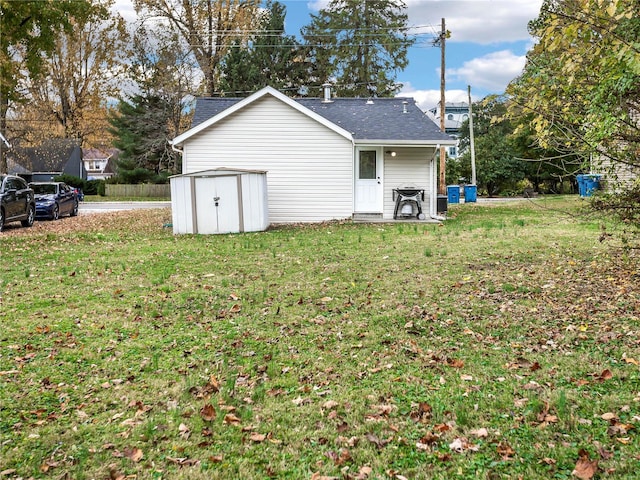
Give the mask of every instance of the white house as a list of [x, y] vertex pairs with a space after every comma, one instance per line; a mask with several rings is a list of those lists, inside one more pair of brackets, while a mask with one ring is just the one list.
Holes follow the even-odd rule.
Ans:
[[454, 146], [457, 141], [439, 130], [438, 126], [421, 111], [412, 99], [394, 98], [332, 98], [326, 88], [324, 98], [290, 98], [269, 86], [245, 98], [202, 98], [197, 101], [192, 128], [177, 137], [171, 142], [174, 149], [182, 153], [182, 173], [187, 174], [224, 167], [234, 169], [262, 170], [267, 172], [269, 220], [273, 223], [313, 222], [354, 217], [392, 219], [396, 208], [396, 189], [409, 187], [424, 191], [421, 218], [437, 218], [437, 154], [440, 146]]
[[[445, 132], [456, 138], [459, 138], [460, 129], [463, 123], [469, 119], [469, 104], [466, 102], [445, 102]], [[431, 109], [427, 113], [429, 114], [436, 124], [440, 125], [440, 119], [442, 114], [440, 102], [437, 106]], [[457, 158], [460, 154], [457, 145], [456, 146], [450, 147], [447, 153], [450, 158]]]

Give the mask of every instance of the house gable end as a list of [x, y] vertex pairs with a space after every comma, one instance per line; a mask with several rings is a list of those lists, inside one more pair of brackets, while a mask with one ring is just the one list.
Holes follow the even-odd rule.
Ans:
[[177, 137], [169, 143], [175, 146], [183, 144], [185, 141], [239, 111], [248, 107], [266, 96], [271, 96], [285, 104], [328, 128], [343, 137], [352, 141], [352, 133], [335, 124], [326, 118], [316, 113], [271, 87], [266, 87], [252, 95], [233, 104], [227, 108], [195, 126]]

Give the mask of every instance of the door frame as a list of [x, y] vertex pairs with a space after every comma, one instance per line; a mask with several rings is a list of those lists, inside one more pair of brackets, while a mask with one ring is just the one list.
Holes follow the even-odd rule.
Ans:
[[[353, 210], [357, 213], [383, 213], [384, 203], [384, 150], [382, 146], [357, 146], [354, 150], [354, 162], [353, 166], [354, 170], [354, 174], [353, 197], [354, 201]], [[363, 209], [358, 207], [359, 169], [359, 160], [361, 151], [376, 151], [376, 179], [378, 186], [376, 196], [376, 204], [373, 208]]]

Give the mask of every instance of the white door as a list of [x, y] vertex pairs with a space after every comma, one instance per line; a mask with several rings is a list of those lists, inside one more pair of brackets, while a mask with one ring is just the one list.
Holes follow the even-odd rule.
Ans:
[[196, 178], [195, 187], [196, 216], [197, 228], [196, 233], [205, 234], [240, 232], [237, 176], [221, 176], [219, 177], [208, 177]]
[[368, 213], [382, 213], [383, 207], [383, 185], [382, 172], [383, 164], [381, 150], [377, 149], [369, 149], [364, 148], [356, 150], [355, 168], [356, 172], [355, 195], [355, 212]]

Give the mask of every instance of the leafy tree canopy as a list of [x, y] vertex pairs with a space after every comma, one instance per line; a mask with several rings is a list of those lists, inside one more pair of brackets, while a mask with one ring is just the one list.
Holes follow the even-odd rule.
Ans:
[[521, 119], [521, 127], [531, 126], [539, 145], [587, 155], [594, 153], [613, 163], [639, 166], [640, 138], [640, 50], [640, 19], [637, 0], [545, 0], [539, 18], [530, 23], [530, 31], [539, 41], [529, 53], [524, 74], [510, 85], [507, 91], [513, 100], [509, 113], [515, 118]]
[[291, 95], [296, 95], [304, 82], [306, 75], [301, 48], [294, 36], [285, 35], [284, 30], [286, 11], [286, 7], [280, 3], [268, 1], [262, 15], [259, 31], [251, 38], [246, 41], [237, 41], [228, 52], [223, 62], [220, 89], [224, 95], [233, 96], [245, 96], [269, 85]]
[[133, 183], [156, 182], [166, 180], [166, 176], [177, 172], [177, 154], [170, 149], [169, 144], [168, 120], [171, 114], [171, 105], [161, 98], [157, 97], [143, 97], [138, 95], [133, 97], [130, 103], [122, 100], [119, 104], [118, 113], [111, 116], [109, 120], [111, 126], [110, 130], [115, 139], [113, 145], [121, 151], [117, 166], [117, 175], [123, 183]]
[[197, 1], [175, 0], [134, 0], [134, 5], [139, 13], [150, 19], [159, 18], [164, 19], [175, 34], [179, 35], [195, 58], [203, 74], [205, 90], [208, 95], [213, 96], [217, 91], [221, 62], [230, 47], [237, 40], [245, 39], [257, 24], [259, 0], [219, 0]]
[[401, 86], [395, 80], [398, 73], [408, 65], [407, 50], [415, 41], [407, 36], [407, 18], [405, 2], [398, 0], [331, 0], [327, 6], [316, 15], [312, 15], [311, 23], [303, 29], [303, 35], [312, 67], [310, 71], [310, 81], [321, 84], [330, 79], [335, 79], [337, 94], [342, 96], [383, 97], [391, 96], [397, 92]]

